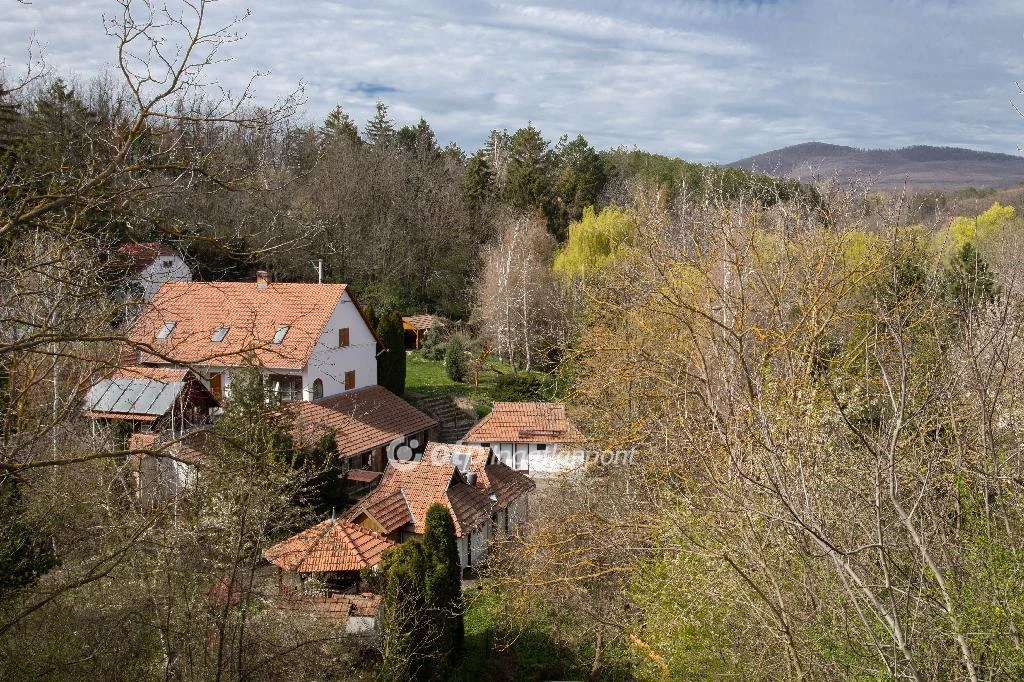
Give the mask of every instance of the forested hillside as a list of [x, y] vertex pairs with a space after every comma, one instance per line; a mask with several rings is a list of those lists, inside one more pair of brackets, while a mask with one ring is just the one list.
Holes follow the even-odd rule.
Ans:
[[[1024, 464], [1021, 460], [1024, 361], [1021, 221], [1007, 193], [876, 195], [856, 183], [806, 184], [734, 168], [709, 167], [636, 149], [595, 149], [582, 135], [552, 138], [526, 121], [495, 132], [475, 151], [437, 139], [428, 121], [395, 121], [384, 101], [369, 121], [353, 121], [341, 104], [322, 121], [312, 121], [296, 98], [260, 107], [249, 91], [230, 97], [206, 80], [209, 66], [236, 34], [203, 24], [202, 1], [154, 23], [123, 14], [106, 29], [118, 42], [119, 75], [89, 82], [72, 73], [0, 83], [0, 679], [351, 679], [360, 680], [1018, 679], [1024, 676]], [[148, 241], [181, 253], [199, 280], [249, 282], [314, 282], [349, 283], [364, 307], [350, 306], [381, 386], [368, 386], [410, 411], [432, 399], [471, 422], [503, 404], [530, 402], [579, 426], [580, 470], [533, 481], [480, 445], [493, 482], [445, 463], [440, 499], [415, 518], [403, 488], [361, 512], [355, 505], [391, 469], [341, 461], [338, 430], [304, 428], [253, 352], [247, 352], [228, 393], [215, 396], [203, 362], [183, 362], [166, 338], [181, 320], [156, 316], [158, 333], [132, 336], [132, 315], [144, 306], [118, 248]], [[157, 439], [149, 413], [142, 427], [82, 409], [91, 386], [141, 355], [183, 365], [218, 404], [201, 428]], [[321, 524], [341, 524], [351, 510], [366, 514], [357, 530], [381, 551], [381, 562], [350, 571], [362, 598], [383, 608], [378, 625], [352, 633], [337, 624], [374, 616], [347, 601], [341, 622], [321, 570], [288, 579], [266, 550]], [[461, 570], [457, 518], [479, 483], [473, 517], [494, 531], [486, 559]], [[448, 319], [405, 351], [401, 314], [434, 313]], [[492, 506], [503, 493], [502, 476], [530, 499], [518, 528]], [[145, 464], [159, 473], [187, 471], [186, 482], [162, 497], [144, 497]], [[509, 428], [543, 445], [556, 428], [529, 429], [514, 421]], [[348, 350], [351, 328], [324, 331], [334, 350]], [[297, 331], [277, 319], [262, 350]], [[319, 612], [301, 611], [295, 594], [317, 594]], [[233, 332], [201, 310], [214, 326], [213, 344]], [[376, 518], [397, 508], [401, 523], [386, 527]], [[323, 407], [323, 383], [304, 403]], [[402, 535], [420, 523], [422, 538]]]

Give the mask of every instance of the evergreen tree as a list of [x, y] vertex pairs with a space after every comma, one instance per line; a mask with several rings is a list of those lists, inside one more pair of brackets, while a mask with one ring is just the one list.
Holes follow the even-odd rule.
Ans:
[[376, 331], [379, 325], [380, 321], [377, 316], [374, 307], [370, 304], [363, 306], [363, 313], [369, 327], [375, 331]]
[[530, 124], [525, 128], [520, 129], [511, 137], [506, 194], [506, 200], [515, 209], [524, 212], [531, 212], [537, 209], [548, 210], [552, 191], [552, 154], [547, 141], [544, 140], [539, 130]]
[[404, 126], [398, 130], [396, 137], [397, 143], [407, 152], [423, 157], [436, 158], [440, 152], [434, 133], [426, 120], [422, 116], [416, 126]]
[[466, 371], [463, 345], [457, 336], [453, 336], [448, 342], [445, 354], [445, 367], [446, 375], [453, 381], [460, 382], [464, 380]]
[[558, 213], [555, 233], [560, 239], [564, 238], [567, 225], [571, 222], [580, 220], [586, 207], [594, 205], [607, 180], [607, 174], [602, 158], [581, 134], [569, 142], [564, 136], [556, 147], [555, 155], [558, 159], [558, 170], [554, 185], [555, 199]]
[[439, 503], [433, 503], [427, 511], [422, 542], [426, 567], [424, 578], [424, 600], [429, 621], [429, 641], [434, 642], [439, 664], [434, 669], [433, 679], [447, 679], [447, 668], [456, 666], [462, 654], [464, 636], [463, 609], [461, 590], [461, 568], [454, 523], [447, 508]]
[[345, 141], [354, 145], [362, 144], [357, 126], [348, 113], [339, 105], [333, 109], [324, 122], [320, 132], [325, 141]]
[[947, 299], [953, 304], [960, 315], [965, 316], [980, 306], [992, 303], [998, 295], [998, 287], [990, 267], [971, 242], [968, 241], [955, 253], [943, 279], [943, 290]]
[[381, 638], [382, 660], [378, 670], [378, 679], [388, 682], [401, 682], [428, 678], [430, 671], [426, 661], [433, 657], [433, 643], [428, 639], [429, 623], [425, 613], [425, 596], [424, 577], [426, 573], [427, 564], [421, 541], [409, 540], [387, 551], [382, 557], [380, 572], [384, 580], [384, 591], [382, 609], [382, 629]]
[[391, 311], [382, 317], [377, 329], [378, 335], [388, 349], [378, 357], [378, 383], [397, 395], [403, 395], [405, 391], [406, 369], [406, 356], [404, 346], [404, 331], [400, 314], [396, 311]]
[[392, 146], [395, 142], [396, 133], [393, 122], [389, 118], [388, 108], [383, 102], [378, 100], [376, 104], [376, 114], [367, 123], [364, 129], [364, 134], [368, 142], [376, 147], [387, 147]]
[[494, 189], [494, 174], [486, 153], [481, 149], [473, 155], [466, 163], [463, 178], [463, 192], [467, 202], [473, 211], [479, 211], [491, 195]]

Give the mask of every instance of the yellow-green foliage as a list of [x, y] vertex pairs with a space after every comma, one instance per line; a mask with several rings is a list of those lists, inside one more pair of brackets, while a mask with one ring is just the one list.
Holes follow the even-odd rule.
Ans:
[[965, 243], [970, 242], [976, 245], [984, 244], [996, 236], [1003, 226], [1015, 220], [1016, 216], [1014, 206], [1002, 206], [996, 201], [990, 208], [975, 218], [963, 217], [957, 217], [952, 220], [947, 230], [938, 234], [938, 248], [947, 257], [952, 253], [958, 251]]
[[567, 278], [583, 276], [600, 268], [613, 258], [622, 246], [628, 242], [636, 227], [635, 220], [626, 212], [616, 206], [609, 206], [598, 213], [591, 207], [586, 207], [581, 221], [570, 224], [568, 240], [565, 247], [555, 258], [554, 271]]

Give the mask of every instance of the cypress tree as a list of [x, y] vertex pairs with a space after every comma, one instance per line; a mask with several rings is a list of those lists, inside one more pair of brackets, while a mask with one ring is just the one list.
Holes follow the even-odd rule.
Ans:
[[403, 395], [405, 390], [406, 372], [406, 356], [404, 346], [404, 332], [401, 317], [395, 310], [384, 315], [381, 319], [377, 329], [378, 335], [388, 349], [378, 357], [378, 383], [397, 395]]
[[445, 370], [448, 377], [453, 381], [460, 382], [464, 380], [466, 371], [465, 365], [464, 350], [461, 342], [457, 336], [453, 336], [448, 342], [445, 354]]
[[410, 540], [386, 552], [382, 558], [381, 571], [385, 581], [382, 615], [382, 642], [383, 658], [378, 673], [378, 679], [387, 681], [404, 682], [411, 679], [428, 679], [430, 671], [426, 663], [432, 656], [432, 643], [428, 636], [428, 622], [425, 616], [425, 599], [424, 580], [427, 564], [422, 545], [418, 540]]
[[430, 642], [437, 642], [436, 649], [439, 664], [434, 670], [434, 679], [446, 679], [447, 669], [457, 665], [462, 653], [464, 636], [463, 609], [461, 591], [461, 569], [454, 524], [448, 509], [440, 503], [433, 503], [427, 511], [422, 542], [426, 567], [424, 578], [424, 601], [427, 613]]

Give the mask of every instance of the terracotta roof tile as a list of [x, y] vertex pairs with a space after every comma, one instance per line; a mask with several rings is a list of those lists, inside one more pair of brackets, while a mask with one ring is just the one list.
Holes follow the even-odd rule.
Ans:
[[383, 505], [385, 500], [390, 500], [394, 505], [397, 493], [403, 496], [411, 516], [412, 532], [423, 534], [427, 510], [434, 503], [444, 504], [452, 514], [457, 536], [473, 531], [489, 518], [491, 502], [481, 490], [466, 484], [454, 465], [424, 461], [409, 463], [399, 467], [389, 465], [378, 488], [354, 507], [345, 518], [355, 520], [364, 515], [372, 516], [372, 509]]
[[271, 547], [264, 551], [264, 558], [285, 571], [301, 573], [325, 573], [351, 571], [358, 571], [378, 564], [382, 553], [395, 544], [390, 540], [368, 529], [344, 520], [327, 520]]
[[414, 522], [410, 508], [403, 492], [399, 489], [388, 494], [377, 498], [372, 503], [363, 506], [363, 510], [369, 517], [380, 525], [388, 534], [406, 525]]
[[205, 429], [198, 429], [176, 439], [163, 437], [164, 431], [159, 434], [151, 433], [134, 433], [130, 438], [128, 444], [128, 450], [150, 450], [159, 452], [173, 458], [195, 466], [200, 466], [207, 460], [206, 447], [209, 431]]
[[381, 386], [370, 386], [315, 402], [297, 402], [289, 404], [289, 409], [294, 410], [296, 435], [301, 439], [313, 440], [334, 429], [339, 454], [343, 456], [353, 456], [388, 444], [394, 440], [427, 430], [437, 425], [437, 421], [416, 409], [411, 405]]
[[585, 441], [582, 433], [567, 419], [564, 405], [557, 403], [529, 402], [518, 403], [512, 402], [497, 402], [490, 413], [475, 424], [464, 437], [464, 441], [474, 443], [509, 442], [576, 443]]
[[[242, 364], [250, 353], [256, 363], [264, 367], [298, 369], [305, 366], [329, 319], [347, 288], [345, 284], [319, 284], [273, 283], [261, 288], [253, 282], [169, 282], [164, 284], [133, 326], [130, 335], [131, 341], [152, 346], [163, 357], [141, 351], [139, 361], [161, 363], [171, 357], [176, 363], [233, 366]], [[168, 322], [175, 325], [164, 340], [155, 337]], [[229, 330], [219, 343], [212, 340], [215, 332], [223, 326]], [[280, 328], [289, 327], [280, 344], [271, 343]]]
[[490, 496], [496, 508], [504, 508], [520, 496], [533, 490], [537, 486], [529, 477], [493, 459], [489, 447], [464, 444], [455, 445], [431, 442], [427, 444], [423, 457], [424, 461], [455, 464], [463, 474], [470, 473], [476, 474], [474, 487]]
[[352, 594], [335, 594], [321, 595], [297, 593], [290, 593], [280, 597], [277, 601], [278, 608], [290, 610], [313, 612], [326, 616], [340, 625], [344, 624], [350, 616], [359, 617], [373, 617], [379, 614], [382, 600], [381, 596], [368, 593]]

